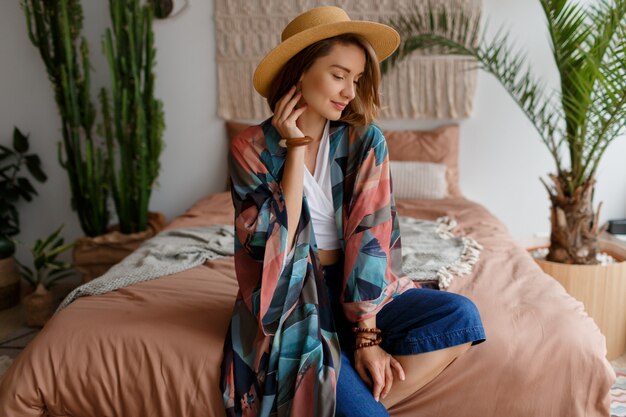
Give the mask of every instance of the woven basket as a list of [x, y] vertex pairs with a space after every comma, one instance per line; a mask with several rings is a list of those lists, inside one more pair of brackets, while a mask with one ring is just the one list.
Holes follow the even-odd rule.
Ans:
[[54, 311], [55, 303], [55, 296], [41, 284], [39, 284], [34, 292], [24, 297], [22, 301], [24, 308], [26, 321], [26, 325], [32, 327], [43, 327], [52, 315]]

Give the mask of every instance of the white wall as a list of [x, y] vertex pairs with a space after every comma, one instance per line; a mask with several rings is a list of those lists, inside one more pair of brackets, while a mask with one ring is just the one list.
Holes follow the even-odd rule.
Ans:
[[[153, 193], [150, 209], [164, 212], [170, 220], [206, 194], [222, 190], [226, 168], [226, 148], [223, 121], [216, 116], [216, 77], [213, 12], [213, 0], [192, 0], [191, 6], [176, 18], [156, 22], [157, 70], [156, 95], [164, 101], [167, 128], [165, 134], [166, 147], [161, 159], [162, 167], [158, 187]], [[480, 202], [505, 223], [515, 238], [525, 238], [536, 232], [548, 232], [548, 196], [539, 179], [555, 169], [550, 155], [529, 122], [501, 86], [490, 75], [480, 72], [474, 114], [470, 119], [461, 121], [460, 180], [462, 190], [468, 198]], [[48, 183], [35, 185], [40, 194], [33, 203], [20, 205], [22, 229], [19, 239], [28, 245], [65, 222], [65, 236], [70, 241], [82, 234], [75, 213], [71, 213], [68, 179], [56, 160], [56, 144], [60, 137], [60, 122], [42, 61], [27, 37], [25, 20], [17, 2], [3, 2], [0, 6], [0, 60], [0, 143], [9, 143], [14, 124], [31, 135], [31, 149], [42, 157], [44, 169], [49, 176]], [[502, 24], [509, 28], [518, 47], [526, 49], [536, 72], [555, 86], [557, 81], [539, 2], [521, 2], [513, 0], [484, 0], [484, 11], [490, 18], [489, 34]], [[626, 139], [620, 138], [609, 149], [600, 166], [595, 201], [604, 201], [601, 219], [626, 217], [626, 171], [625, 167]], [[109, 22], [107, 1], [83, 0], [85, 34], [90, 42], [93, 73], [93, 98], [99, 88], [107, 83], [108, 77], [99, 39]], [[386, 128], [416, 129], [427, 128], [446, 122], [407, 121], [379, 122]], [[18, 259], [27, 260], [26, 245], [18, 249]]]

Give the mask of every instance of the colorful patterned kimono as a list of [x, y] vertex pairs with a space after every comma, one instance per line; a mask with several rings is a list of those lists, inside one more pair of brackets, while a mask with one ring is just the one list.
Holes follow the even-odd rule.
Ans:
[[[259, 416], [330, 417], [334, 415], [336, 383], [340, 365], [340, 348], [320, 262], [308, 205], [304, 195], [299, 222], [294, 240], [295, 250], [293, 258], [282, 268], [287, 252], [288, 220], [281, 180], [287, 149], [278, 146], [279, 134], [269, 118], [259, 125], [250, 127], [235, 138], [231, 144], [229, 158], [232, 197], [235, 210], [235, 267], [239, 290], [225, 341], [220, 384], [228, 416]], [[342, 306], [347, 319], [354, 322], [372, 317], [389, 301], [416, 285], [402, 273], [400, 232], [392, 191], [387, 144], [380, 128], [375, 124], [359, 127], [331, 120], [329, 130], [332, 193], [337, 231], [344, 254], [344, 272], [343, 281]]]

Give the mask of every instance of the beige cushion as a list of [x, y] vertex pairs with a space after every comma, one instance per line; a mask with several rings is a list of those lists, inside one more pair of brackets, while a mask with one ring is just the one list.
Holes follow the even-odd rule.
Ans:
[[390, 161], [390, 168], [392, 179], [394, 198], [421, 199], [439, 199], [447, 197], [446, 165], [438, 163], [410, 161]]
[[390, 160], [440, 163], [446, 165], [446, 177], [449, 197], [463, 197], [458, 184], [459, 179], [458, 162], [458, 149], [459, 125], [452, 124], [425, 131], [413, 130], [402, 131], [396, 130], [383, 131], [389, 150]]

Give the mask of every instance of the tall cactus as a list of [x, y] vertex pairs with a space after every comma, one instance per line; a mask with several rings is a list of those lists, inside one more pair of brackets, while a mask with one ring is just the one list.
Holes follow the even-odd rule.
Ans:
[[100, 146], [93, 141], [92, 132], [95, 116], [95, 110], [90, 98], [90, 67], [88, 46], [85, 38], [81, 35], [83, 16], [79, 0], [21, 0], [21, 5], [26, 17], [29, 37], [32, 43], [38, 48], [47, 70], [48, 76], [54, 87], [55, 99], [61, 116], [63, 141], [59, 143], [58, 155], [59, 161], [68, 174], [72, 193], [72, 208], [76, 210], [84, 233], [89, 236], [95, 236], [106, 233], [109, 220], [109, 214], [107, 206], [109, 187], [107, 183], [108, 171], [104, 153]]
[[151, 191], [160, 170], [159, 157], [163, 148], [162, 135], [164, 127], [164, 119], [161, 101], [154, 98], [154, 67], [156, 51], [154, 47], [152, 27], [153, 11], [149, 4], [140, 7], [139, 0], [108, 0], [112, 25], [112, 29], [107, 29], [103, 39], [103, 48], [108, 61], [111, 78], [112, 113], [107, 90], [103, 88], [100, 93], [100, 100], [103, 113], [103, 124], [109, 155], [112, 194], [119, 219], [120, 229], [124, 234], [146, 230], [147, 226], [149, 202]]

